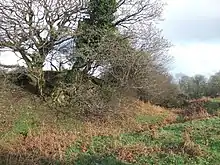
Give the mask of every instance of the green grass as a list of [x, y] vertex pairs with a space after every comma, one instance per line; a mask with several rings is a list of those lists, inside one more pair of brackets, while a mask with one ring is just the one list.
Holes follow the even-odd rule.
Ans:
[[[110, 165], [130, 165], [128, 164], [139, 165], [147, 164], [170, 165], [181, 165], [188, 164], [197, 165], [220, 164], [220, 117], [214, 117], [209, 119], [190, 121], [166, 125], [151, 131], [147, 130], [140, 132], [125, 132], [115, 136], [110, 135], [94, 136], [84, 138], [81, 136], [77, 138], [76, 142], [69, 146], [65, 155], [65, 163], [69, 164], [86, 165], [97, 165], [101, 164]], [[4, 137], [15, 136], [19, 134], [26, 136], [30, 130], [34, 130], [38, 128], [39, 118], [35, 113], [24, 109], [13, 123], [10, 131], [4, 134]], [[142, 115], [136, 118], [136, 122], [142, 124], [157, 124], [164, 120], [167, 114], [159, 116], [154, 116]], [[191, 128], [192, 132], [190, 134], [193, 145], [192, 149], [189, 148], [190, 152], [184, 148], [184, 142], [183, 133], [187, 128]], [[199, 148], [202, 154], [197, 155], [191, 152]], [[49, 164], [52, 160], [45, 159], [41, 164]], [[53, 161], [58, 165], [64, 163], [57, 160]]]
[[[161, 165], [170, 164], [199, 164], [203, 165], [208, 164], [220, 164], [220, 118], [215, 117], [211, 119], [175, 124], [163, 127], [158, 130], [158, 135], [156, 139], [152, 137], [149, 132], [135, 133], [125, 133], [120, 135], [116, 137], [106, 136], [97, 136], [92, 138], [90, 142], [87, 146], [87, 151], [82, 153], [80, 147], [84, 142], [77, 143], [70, 147], [68, 151], [69, 156], [73, 152], [77, 153], [80, 158], [74, 161], [78, 164], [83, 164], [87, 165], [91, 164], [91, 162], [95, 163], [106, 164], [107, 162], [110, 164], [115, 164], [110, 161], [116, 161], [115, 159], [118, 155], [118, 149], [124, 148], [126, 153], [126, 149], [131, 152], [129, 149], [135, 146], [143, 146], [135, 149], [140, 153], [134, 151], [133, 155], [135, 162], [130, 162], [125, 160], [121, 160], [121, 163], [130, 163], [139, 165], [144, 164], [157, 164]], [[181, 149], [183, 142], [182, 134], [186, 128], [192, 128], [192, 132], [191, 137], [193, 142], [201, 147], [203, 154], [198, 156], [193, 155], [183, 151]], [[147, 153], [141, 152], [143, 147], [155, 149], [155, 151], [150, 151]], [[99, 155], [94, 159], [90, 159], [95, 155]], [[161, 148], [157, 152], [156, 148]]]
[[104, 156], [106, 155], [102, 156], [104, 155], [99, 156], [95, 155], [94, 156], [92, 155], [82, 155], [84, 156], [80, 156], [76, 161], [74, 161], [75, 164], [80, 165], [88, 165], [86, 164], [91, 165], [130, 165], [130, 163], [128, 163], [117, 160], [117, 158], [111, 155], [108, 155]]
[[37, 127], [39, 121], [37, 121], [37, 116], [27, 111], [23, 111], [25, 112], [22, 112], [18, 119], [15, 122], [13, 126], [12, 131], [18, 134], [20, 134], [27, 135], [29, 131]]
[[136, 121], [139, 123], [143, 123], [154, 124], [160, 123], [170, 114], [165, 113], [164, 114], [158, 115], [151, 114], [147, 115], [140, 115], [136, 117]]
[[37, 115], [32, 113], [27, 110], [23, 110], [14, 122], [12, 123], [12, 127], [6, 132], [1, 132], [0, 136], [0, 140], [12, 139], [18, 135], [27, 136], [30, 131], [33, 131], [37, 129], [40, 122]]
[[[15, 102], [14, 95], [9, 94], [11, 99], [7, 99], [0, 101], [0, 114], [5, 118], [0, 118], [0, 123], [4, 123], [0, 127], [0, 148], [5, 141], [5, 145], [11, 145], [7, 140], [21, 135], [25, 136], [29, 136], [29, 132], [40, 130], [43, 125], [44, 120], [49, 123], [48, 130], [51, 124], [56, 131], [56, 127], [63, 128], [64, 134], [69, 131], [75, 131], [73, 134], [77, 137], [68, 144], [64, 151], [64, 159], [62, 162], [56, 159], [52, 159], [52, 156], [39, 155], [37, 146], [30, 148], [30, 153], [36, 153], [36, 156], [42, 159], [39, 164], [41, 165], [54, 164], [59, 165], [63, 164], [92, 165], [155, 165], [186, 165], [206, 165], [210, 164], [216, 165], [220, 164], [220, 117], [214, 117], [203, 120], [185, 121], [181, 116], [177, 117], [177, 123], [169, 124], [160, 126], [168, 115], [168, 113], [160, 114], [145, 114], [143, 113], [138, 116], [134, 116], [135, 120], [131, 121], [145, 128], [146, 125], [156, 125], [157, 127], [150, 129], [140, 129], [136, 126], [129, 129], [123, 129], [118, 132], [116, 131], [117, 135], [109, 133], [93, 135], [86, 131], [88, 128], [93, 129], [93, 127], [86, 128], [82, 120], [72, 118], [56, 120], [52, 110], [50, 111], [43, 105], [36, 106], [26, 97], [19, 102]], [[219, 111], [217, 105], [219, 101], [213, 100], [208, 106], [209, 113], [214, 114]], [[188, 134], [191, 139], [187, 142], [183, 135], [186, 129], [192, 129]], [[51, 140], [51, 142], [56, 134], [51, 136], [49, 135], [43, 142]], [[19, 161], [22, 156], [24, 157], [28, 155], [23, 155], [23, 153], [17, 152], [12, 154], [18, 154]], [[19, 145], [25, 145], [26, 141], [22, 141]], [[83, 134], [83, 130], [87, 133], [84, 138]], [[107, 127], [114, 129], [109, 125], [104, 125]], [[0, 152], [0, 165], [1, 161], [1, 150]], [[125, 127], [127, 128], [128, 123], [125, 123]], [[9, 158], [6, 156], [4, 160], [5, 161]], [[62, 136], [58, 133], [57, 137]], [[48, 147], [43, 145], [39, 147]], [[43, 127], [47, 130], [47, 127]], [[14, 142], [12, 145], [16, 145]], [[33, 163], [25, 163], [29, 164]]]
[[164, 117], [165, 116], [151, 116], [153, 115], [148, 116], [140, 115], [142, 116], [138, 116], [136, 119], [136, 120], [138, 123], [142, 123], [155, 124], [163, 121]]
[[206, 103], [204, 104], [206, 105], [204, 105], [208, 113], [212, 115], [217, 115], [220, 111], [220, 100], [218, 99], [219, 100], [215, 99], [212, 99], [212, 100]]
[[220, 102], [220, 98], [215, 98], [211, 100], [213, 101], [211, 102]]

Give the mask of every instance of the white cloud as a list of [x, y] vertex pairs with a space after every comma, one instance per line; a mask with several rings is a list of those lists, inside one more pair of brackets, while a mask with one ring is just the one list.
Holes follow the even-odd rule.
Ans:
[[9, 65], [16, 65], [18, 64], [23, 66], [24, 64], [23, 60], [20, 59], [20, 58], [10, 51], [6, 51], [4, 52], [0, 52], [0, 64]]
[[195, 41], [193, 42], [200, 41], [206, 42], [213, 41], [220, 41], [220, 11], [218, 6], [220, 6], [220, 0], [166, 0], [168, 5], [165, 8], [164, 15], [165, 21], [161, 22], [160, 27], [164, 30], [164, 35], [168, 38], [173, 42], [186, 42]]
[[196, 74], [203, 74], [207, 76], [209, 76], [220, 70], [220, 64], [219, 66], [220, 56], [219, 54], [220, 50], [220, 44], [197, 43], [192, 43], [190, 44], [183, 44], [177, 45], [170, 50], [170, 54], [175, 57], [175, 61], [173, 65], [174, 67], [173, 72], [175, 73], [179, 73], [181, 72], [186, 74], [192, 76]]
[[220, 9], [219, 11], [220, 1], [218, 0], [166, 0], [167, 4], [168, 4], [165, 8], [164, 14], [167, 16], [165, 18], [168, 20], [181, 20], [188, 19], [186, 20], [205, 19], [220, 18]]
[[203, 74], [207, 76], [211, 75], [220, 70], [220, 64], [219, 66], [220, 56], [220, 30], [220, 9], [219, 11], [220, 1], [218, 0], [166, 0], [167, 4], [165, 8], [164, 15], [165, 21], [161, 23], [160, 28], [163, 28], [163, 33], [167, 39], [168, 39], [176, 46], [170, 49], [170, 53], [175, 59], [172, 72], [177, 73], [181, 72], [188, 75]]

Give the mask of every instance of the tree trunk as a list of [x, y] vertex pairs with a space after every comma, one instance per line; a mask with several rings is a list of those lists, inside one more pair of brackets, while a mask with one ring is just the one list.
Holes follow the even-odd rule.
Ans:
[[29, 68], [29, 70], [27, 71], [29, 71], [28, 75], [31, 79], [34, 84], [34, 85], [36, 88], [36, 92], [39, 96], [43, 96], [43, 92], [45, 85], [45, 79], [43, 69], [42, 67], [31, 67], [33, 68]]

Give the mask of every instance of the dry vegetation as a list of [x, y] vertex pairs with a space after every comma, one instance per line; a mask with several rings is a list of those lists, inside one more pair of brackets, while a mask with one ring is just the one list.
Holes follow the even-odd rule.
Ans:
[[[162, 0], [139, 0], [135, 1], [127, 0], [75, 0], [71, 1], [67, 0], [0, 0], [0, 51], [10, 50], [19, 56], [27, 67], [6, 65], [0, 64], [1, 69], [0, 91], [0, 164], [28, 164], [44, 165], [51, 164], [99, 165], [103, 164], [118, 165], [134, 164], [138, 165], [153, 164], [208, 164], [220, 164], [220, 152], [219, 129], [220, 125], [219, 110], [219, 103], [212, 105], [213, 99], [203, 104], [198, 99], [190, 103], [186, 98], [190, 93], [181, 89], [179, 85], [174, 83], [169, 73], [170, 56], [166, 53], [170, 47], [170, 43], [161, 35], [161, 31], [156, 28], [157, 21], [161, 19], [164, 4]], [[188, 86], [189, 82], [196, 89], [194, 79], [190, 82], [186, 77], [187, 82], [183, 81], [182, 87]], [[43, 70], [46, 63], [51, 67], [50, 71]], [[199, 88], [194, 93], [200, 92], [198, 98], [205, 93]], [[166, 109], [161, 106], [169, 108], [181, 107], [184, 109]], [[204, 82], [201, 77], [196, 77], [195, 80]], [[15, 69], [8, 73], [5, 68]]]
[[[31, 94], [24, 91], [18, 87], [8, 84], [1, 86], [1, 96], [3, 96], [0, 102], [1, 108], [0, 112], [1, 116], [0, 120], [1, 124], [0, 131], [0, 143], [1, 151], [0, 156], [2, 164], [36, 164], [40, 165], [49, 164], [93, 164], [97, 163], [110, 164], [150, 164], [154, 163], [163, 164], [177, 164], [175, 163], [185, 164], [195, 162], [205, 164], [206, 160], [215, 163], [220, 162], [218, 158], [219, 152], [215, 152], [214, 143], [218, 149], [219, 141], [217, 139], [219, 132], [218, 127], [220, 123], [219, 118], [212, 118], [208, 120], [196, 121], [191, 124], [180, 120], [180, 116], [177, 112], [182, 111], [177, 109], [170, 110], [132, 99], [122, 101], [120, 110], [100, 116], [93, 115], [81, 118], [77, 115], [71, 117], [62, 115], [57, 118], [57, 114], [50, 109], [47, 109], [46, 103], [44, 103]], [[210, 133], [213, 139], [207, 134], [201, 129], [212, 130]]]

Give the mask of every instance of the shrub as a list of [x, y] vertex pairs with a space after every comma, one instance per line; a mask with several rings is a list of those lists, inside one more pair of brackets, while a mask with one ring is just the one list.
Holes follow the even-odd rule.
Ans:
[[207, 102], [206, 102], [204, 106], [209, 114], [213, 115], [217, 115], [220, 110], [220, 103], [218, 102], [209, 101]]

